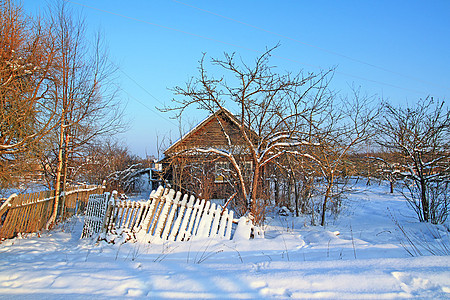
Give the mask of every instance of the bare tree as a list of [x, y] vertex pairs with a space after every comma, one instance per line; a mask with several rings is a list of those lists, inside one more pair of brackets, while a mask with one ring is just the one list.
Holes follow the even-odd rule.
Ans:
[[[447, 189], [450, 176], [450, 149], [449, 145], [450, 139], [450, 112], [443, 101], [438, 101], [430, 97], [419, 101], [412, 107], [395, 107], [387, 103], [384, 106], [384, 114], [378, 128], [378, 143], [386, 149], [392, 152], [392, 156], [398, 158], [402, 173], [407, 179], [404, 186], [408, 191], [404, 195], [418, 215], [420, 221], [439, 223], [445, 221], [448, 208], [448, 202], [447, 197], [433, 197], [439, 193], [432, 192], [438, 187]], [[434, 203], [440, 199], [444, 199], [439, 203]]]
[[[57, 59], [57, 48], [50, 32], [51, 28], [43, 25], [39, 19], [33, 19], [26, 16], [21, 7], [14, 5], [10, 0], [0, 2], [0, 166], [0, 170], [6, 168], [5, 165], [16, 165], [17, 155], [23, 160], [25, 153], [30, 153], [38, 142], [57, 124], [56, 105], [49, 100], [49, 93], [55, 84], [54, 66]], [[10, 180], [9, 173], [0, 171], [0, 177], [2, 182]]]
[[[318, 176], [317, 174], [317, 170], [313, 167], [308, 155], [297, 155], [286, 155], [285, 160], [277, 161], [276, 163], [280, 169], [284, 169], [287, 174], [283, 174], [289, 181], [288, 195], [289, 199], [293, 198], [295, 215], [298, 217], [301, 214], [311, 214], [311, 223], [315, 224], [314, 218], [315, 210], [312, 200], [312, 196], [316, 194], [316, 190], [314, 184]], [[307, 154], [307, 150], [303, 149], [303, 154]]]
[[[217, 79], [212, 77], [208, 74], [204, 63], [205, 54], [200, 62], [199, 77], [188, 82], [185, 87], [175, 87], [174, 92], [178, 97], [173, 100], [173, 106], [163, 111], [176, 111], [178, 118], [189, 107], [194, 106], [212, 113], [218, 110], [226, 111], [227, 106], [236, 108], [237, 116], [231, 119], [239, 132], [229, 132], [227, 126], [221, 118], [217, 116], [217, 121], [221, 124], [227, 144], [220, 147], [199, 147], [186, 151], [208, 154], [214, 154], [226, 159], [230, 164], [237, 177], [241, 196], [246, 202], [247, 209], [253, 216], [257, 222], [262, 222], [265, 202], [261, 201], [265, 196], [264, 168], [288, 150], [309, 143], [304, 134], [308, 125], [307, 115], [314, 115], [314, 112], [323, 109], [324, 104], [332, 94], [327, 90], [328, 78], [330, 71], [318, 74], [304, 74], [300, 73], [295, 75], [288, 73], [281, 75], [273, 72], [273, 68], [268, 63], [272, 48], [258, 57], [252, 67], [236, 59], [234, 55], [225, 54], [224, 59], [212, 59], [211, 64], [227, 72], [230, 76]], [[241, 161], [246, 160], [251, 161], [252, 169], [251, 179], [246, 183]], [[243, 142], [235, 143], [237, 135]], [[235, 82], [235, 86], [228, 84], [227, 80]]]
[[345, 183], [347, 178], [352, 172], [352, 165], [349, 158], [351, 154], [361, 151], [360, 145], [367, 141], [374, 134], [371, 130], [373, 120], [377, 117], [379, 110], [372, 105], [372, 97], [361, 95], [359, 89], [353, 89], [353, 96], [344, 98], [339, 101], [330, 101], [321, 115], [314, 118], [310, 118], [310, 130], [308, 133], [308, 143], [298, 150], [288, 152], [296, 155], [301, 156], [309, 160], [309, 167], [314, 173], [316, 189], [321, 188], [323, 199], [320, 211], [321, 217], [320, 224], [324, 226], [330, 199], [333, 205], [332, 208], [338, 210], [340, 205], [340, 201]]
[[54, 170], [54, 187], [58, 191], [55, 203], [55, 209], [51, 220], [53, 223], [56, 218], [60, 192], [64, 191], [68, 179], [73, 179], [70, 171], [86, 152], [86, 145], [103, 136], [117, 133], [124, 129], [125, 125], [122, 121], [122, 110], [121, 105], [116, 96], [117, 88], [113, 84], [115, 67], [109, 62], [100, 34], [92, 43], [86, 39], [85, 27], [82, 17], [76, 14], [68, 8], [66, 2], [60, 1], [50, 9], [48, 19], [53, 29], [52, 33], [55, 37], [55, 42], [58, 48], [57, 84], [52, 91], [52, 99], [57, 105], [57, 112], [60, 118], [57, 132], [47, 140], [48, 151], [44, 161], [49, 159], [48, 155], [56, 154], [52, 159], [56, 164]]
[[390, 191], [391, 195], [394, 191], [395, 184], [401, 176], [401, 166], [400, 162], [402, 158], [394, 153], [390, 152], [383, 152], [379, 151], [381, 152], [374, 153], [369, 157], [372, 161], [371, 164], [378, 168], [376, 171], [381, 179], [388, 180], [390, 187]]

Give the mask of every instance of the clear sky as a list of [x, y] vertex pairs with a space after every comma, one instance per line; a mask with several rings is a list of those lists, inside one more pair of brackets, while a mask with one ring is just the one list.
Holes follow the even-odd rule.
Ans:
[[[279, 43], [281, 47], [274, 52], [271, 62], [280, 72], [293, 71], [315, 72], [337, 66], [332, 84], [334, 89], [347, 94], [350, 85], [361, 86], [361, 90], [399, 105], [410, 104], [430, 95], [440, 99], [448, 99], [450, 95], [450, 0], [438, 1], [349, 1], [225, 0], [218, 1], [210, 0], [150, 0], [146, 1], [100, 0], [76, 0], [67, 2], [74, 10], [82, 12], [89, 30], [103, 32], [108, 45], [112, 61], [119, 66], [119, 84], [122, 90], [120, 95], [127, 103], [126, 113], [131, 122], [131, 128], [122, 139], [134, 153], [144, 157], [146, 153], [157, 155], [156, 140], [168, 135], [174, 140], [179, 137], [178, 123], [169, 119], [170, 115], [158, 112], [155, 107], [169, 104], [174, 95], [168, 88], [183, 84], [191, 77], [197, 75], [198, 61], [205, 51], [209, 57], [221, 57], [224, 52], [235, 52], [250, 64], [262, 51]], [[48, 0], [24, 0], [22, 4], [28, 13], [35, 13], [45, 10]], [[185, 124], [194, 124], [205, 117], [205, 113], [193, 113], [185, 120]]]

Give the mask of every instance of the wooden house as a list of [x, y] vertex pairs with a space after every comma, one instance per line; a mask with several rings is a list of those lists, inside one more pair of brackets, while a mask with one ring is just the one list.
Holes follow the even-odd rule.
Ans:
[[[164, 153], [165, 157], [162, 161], [166, 181], [173, 187], [182, 191], [196, 194], [200, 197], [207, 198], [226, 198], [238, 190], [234, 168], [230, 164], [229, 160], [222, 153], [231, 153], [243, 171], [244, 178], [248, 180], [252, 174], [252, 162], [249, 158], [248, 149], [239, 126], [239, 121], [232, 113], [225, 109], [219, 109], [197, 125], [180, 139], [167, 148]], [[245, 128], [250, 136], [254, 138], [256, 134]]]

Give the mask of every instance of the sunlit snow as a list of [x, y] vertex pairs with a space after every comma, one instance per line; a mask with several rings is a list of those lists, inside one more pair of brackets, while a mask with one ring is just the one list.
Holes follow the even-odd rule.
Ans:
[[[414, 213], [399, 194], [389, 194], [388, 182], [381, 185], [361, 185], [344, 200], [344, 206], [338, 218], [329, 215], [327, 227], [310, 226], [308, 217], [280, 216], [273, 212], [267, 220], [264, 239], [244, 240], [196, 239], [186, 242], [168, 242], [161, 244], [127, 243], [122, 245], [101, 243], [97, 244], [87, 239], [80, 240], [83, 218], [74, 218], [53, 231], [4, 241], [0, 246], [0, 298], [9, 299], [19, 298], [40, 299], [92, 299], [117, 297], [144, 298], [305, 298], [386, 299], [415, 297], [431, 299], [450, 298], [450, 258], [448, 254], [449, 236], [448, 225], [434, 226], [417, 222]], [[411, 256], [404, 248], [414, 253], [395, 221], [412, 237], [418, 238], [417, 243], [422, 256]], [[424, 239], [428, 243], [420, 244]]]

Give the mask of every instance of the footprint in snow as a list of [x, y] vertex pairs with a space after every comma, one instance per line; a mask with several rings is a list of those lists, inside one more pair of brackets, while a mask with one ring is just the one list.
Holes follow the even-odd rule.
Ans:
[[260, 290], [260, 294], [264, 296], [274, 296], [291, 297], [292, 295], [292, 291], [291, 293], [288, 289], [280, 288], [273, 288], [265, 287]]
[[440, 298], [440, 297], [447, 296], [450, 292], [450, 288], [446, 287], [442, 287], [439, 285], [431, 282], [430, 280], [418, 277], [415, 277], [407, 273], [401, 272], [392, 272], [391, 274], [398, 280], [403, 291], [404, 291], [412, 296]]
[[291, 293], [288, 289], [280, 288], [270, 288], [267, 282], [263, 281], [254, 281], [250, 284], [252, 288], [259, 289], [259, 294], [266, 297], [269, 296], [274, 296], [291, 297], [292, 295], [292, 291]]
[[263, 270], [267, 269], [270, 264], [270, 262], [260, 262], [258, 263], [252, 264], [252, 271], [255, 272], [259, 272]]

